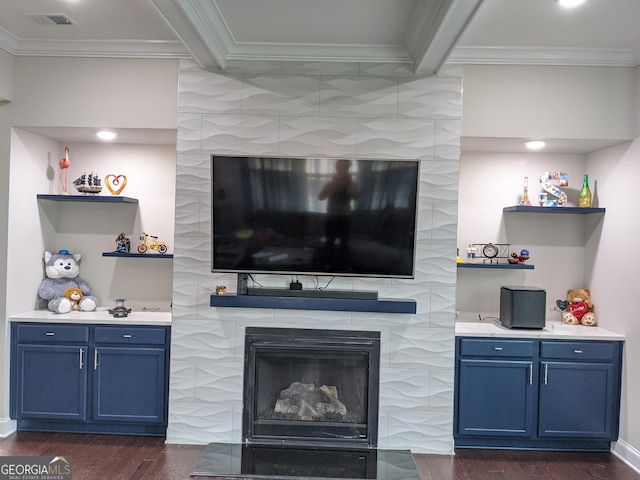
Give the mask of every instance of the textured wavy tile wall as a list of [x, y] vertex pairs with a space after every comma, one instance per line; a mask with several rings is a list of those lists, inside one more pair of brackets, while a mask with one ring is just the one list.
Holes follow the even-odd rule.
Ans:
[[[172, 349], [168, 442], [173, 443], [241, 442], [244, 327], [266, 326], [376, 330], [382, 334], [379, 447], [410, 449], [415, 452], [451, 453], [452, 435], [457, 208], [460, 136], [461, 80], [455, 71], [449, 76], [414, 79], [403, 65], [330, 63], [321, 65], [302, 62], [235, 62], [228, 73], [205, 71], [185, 60], [180, 67]], [[417, 314], [407, 315], [255, 309], [219, 309], [209, 307], [209, 297], [217, 285], [227, 285], [230, 292], [235, 292], [236, 276], [210, 274], [211, 236], [210, 153], [226, 154], [421, 159], [416, 279], [394, 280], [339, 278], [330, 283], [332, 288], [379, 291], [380, 297], [416, 299]], [[264, 286], [284, 286], [291, 280], [287, 276], [256, 276]], [[302, 278], [309, 288], [311, 279]]]

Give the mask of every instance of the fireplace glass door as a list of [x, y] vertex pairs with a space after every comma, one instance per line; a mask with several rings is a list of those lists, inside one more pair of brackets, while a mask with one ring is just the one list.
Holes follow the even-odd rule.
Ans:
[[374, 448], [377, 442], [379, 367], [379, 332], [251, 328], [247, 329], [245, 343], [245, 369], [243, 431], [245, 442], [285, 445], [342, 445], [358, 448]]

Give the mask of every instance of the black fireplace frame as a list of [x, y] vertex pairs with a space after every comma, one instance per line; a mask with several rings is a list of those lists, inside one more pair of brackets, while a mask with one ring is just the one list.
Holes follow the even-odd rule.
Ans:
[[[245, 333], [243, 408], [243, 443], [263, 445], [296, 446], [360, 449], [373, 449], [377, 447], [378, 429], [380, 363], [380, 332], [313, 329], [302, 329], [247, 327]], [[361, 424], [343, 423], [287, 422], [287, 431], [294, 424], [293, 430], [284, 435], [278, 421], [259, 420], [256, 411], [256, 356], [263, 352], [270, 353], [280, 352], [284, 348], [307, 353], [315, 349], [325, 355], [327, 351], [334, 352], [339, 355], [345, 352], [350, 354], [363, 356], [367, 363], [366, 402], [366, 421]]]

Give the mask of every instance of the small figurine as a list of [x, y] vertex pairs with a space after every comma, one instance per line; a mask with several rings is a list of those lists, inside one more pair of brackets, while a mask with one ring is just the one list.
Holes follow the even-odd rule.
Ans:
[[150, 250], [155, 250], [162, 254], [167, 253], [168, 249], [167, 243], [163, 241], [159, 241], [157, 236], [150, 235], [144, 232], [139, 236], [141, 243], [137, 248], [138, 252], [142, 254]]
[[85, 172], [73, 182], [74, 185], [78, 192], [88, 194], [97, 194], [101, 192], [102, 189], [100, 177], [92, 172], [88, 176]]
[[527, 259], [528, 261], [529, 257], [529, 251], [526, 249], [522, 249], [519, 255], [517, 253], [513, 252], [512, 251], [511, 256], [512, 257], [508, 258], [508, 263], [511, 264], [524, 264]]
[[124, 306], [125, 299], [116, 299], [115, 301], [116, 305], [113, 309], [109, 309], [108, 312], [113, 315], [114, 318], [122, 318], [126, 317], [131, 313], [131, 309]]
[[65, 157], [60, 160], [59, 165], [60, 169], [60, 173], [61, 195], [69, 195], [67, 188], [68, 176], [67, 171], [70, 166], [69, 152], [70, 150], [68, 146], [66, 146], [64, 152], [65, 150]]
[[74, 287], [70, 287], [65, 290], [64, 296], [71, 302], [71, 311], [78, 311], [78, 306], [83, 297], [83, 291], [78, 288]]
[[130, 251], [130, 241], [125, 235], [125, 233], [120, 233], [116, 239], [116, 252], [123, 253], [129, 253]]
[[127, 183], [127, 179], [125, 175], [119, 175], [109, 174], [105, 176], [104, 181], [106, 185], [108, 190], [110, 191], [112, 195], [116, 195], [120, 194], [125, 187]]
[[216, 295], [226, 295], [227, 291], [227, 287], [223, 285], [224, 286], [216, 286]]
[[477, 248], [473, 244], [469, 244], [466, 251], [467, 253], [467, 263], [474, 264], [476, 263]]

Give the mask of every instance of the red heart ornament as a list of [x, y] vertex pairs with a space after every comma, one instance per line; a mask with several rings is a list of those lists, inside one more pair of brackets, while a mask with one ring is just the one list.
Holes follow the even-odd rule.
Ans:
[[569, 305], [569, 309], [573, 314], [576, 318], [580, 319], [587, 313], [589, 309], [588, 305], [584, 302], [579, 302], [577, 303], [572, 303]]
[[116, 195], [120, 194], [126, 185], [127, 183], [127, 179], [125, 175], [120, 175], [108, 174], [104, 180], [108, 190], [113, 194]]

